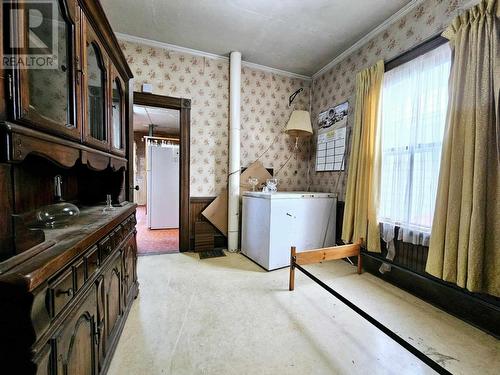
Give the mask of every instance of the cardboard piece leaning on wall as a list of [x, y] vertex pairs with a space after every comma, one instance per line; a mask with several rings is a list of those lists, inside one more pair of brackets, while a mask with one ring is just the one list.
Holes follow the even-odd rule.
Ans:
[[[228, 194], [227, 189], [224, 189], [210, 205], [206, 207], [202, 214], [211, 223], [227, 237], [227, 215]], [[249, 177], [256, 177], [259, 181], [257, 188], [268, 179], [272, 178], [271, 174], [266, 170], [260, 161], [255, 161], [240, 175], [240, 195], [244, 192], [252, 189], [252, 186], [248, 182]]]
[[209, 204], [201, 214], [213, 225], [227, 237], [227, 209], [228, 193], [226, 188], [217, 196], [217, 198]]

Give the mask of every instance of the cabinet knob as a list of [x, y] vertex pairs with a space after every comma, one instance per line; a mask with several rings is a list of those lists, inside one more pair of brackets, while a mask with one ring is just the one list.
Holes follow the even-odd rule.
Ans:
[[74, 293], [73, 288], [70, 288], [66, 290], [57, 290], [56, 295], [57, 296], [63, 295], [64, 294], [70, 296], [68, 297], [72, 297]]

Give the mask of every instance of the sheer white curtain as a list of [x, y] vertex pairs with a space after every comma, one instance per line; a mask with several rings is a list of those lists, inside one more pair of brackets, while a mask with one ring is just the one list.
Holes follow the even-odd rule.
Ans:
[[378, 213], [378, 219], [381, 224], [382, 238], [389, 243], [390, 251], [393, 259], [394, 226], [400, 227], [398, 238], [414, 244], [428, 245], [433, 217], [439, 172], [441, 151], [448, 101], [448, 81], [451, 64], [451, 53], [448, 43], [437, 48], [411, 61], [391, 70], [384, 75], [381, 121], [381, 179], [380, 202]]

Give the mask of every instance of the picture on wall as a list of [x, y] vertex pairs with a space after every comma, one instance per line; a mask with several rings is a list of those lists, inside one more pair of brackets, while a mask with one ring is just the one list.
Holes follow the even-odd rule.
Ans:
[[348, 101], [322, 112], [318, 116], [318, 135], [317, 144], [316, 167], [316, 172], [331, 171], [343, 171], [345, 168], [345, 157], [346, 147], [347, 129]]

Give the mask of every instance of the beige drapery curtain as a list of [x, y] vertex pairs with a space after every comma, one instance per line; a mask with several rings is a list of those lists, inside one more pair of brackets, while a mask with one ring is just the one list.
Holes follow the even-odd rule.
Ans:
[[500, 173], [499, 136], [500, 47], [499, 26], [500, 8], [498, 0], [483, 0], [481, 3], [457, 17], [442, 35], [449, 39], [453, 50], [453, 60], [450, 78], [450, 92], [437, 195], [426, 271], [439, 278], [456, 284], [473, 292], [482, 292], [500, 297]]
[[363, 238], [368, 251], [380, 252], [380, 235], [376, 212], [378, 201], [378, 197], [380, 169], [380, 140], [377, 134], [377, 129], [379, 121], [381, 92], [384, 70], [383, 60], [372, 66], [358, 73], [356, 77], [356, 92], [355, 119], [349, 165], [342, 233], [342, 240], [347, 243]]

